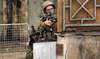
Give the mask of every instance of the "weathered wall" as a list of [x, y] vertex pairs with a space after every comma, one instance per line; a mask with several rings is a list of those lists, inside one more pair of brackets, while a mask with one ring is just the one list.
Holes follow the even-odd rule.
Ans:
[[2, 2], [4, 1], [0, 0], [0, 23], [1, 25], [2, 21], [3, 16], [2, 18], [3, 13], [2, 15], [3, 11], [2, 13], [3, 8], [2, 10], [3, 6]]
[[13, 3], [11, 4], [13, 5], [12, 10], [13, 10], [12, 17], [12, 23], [28, 23], [28, 0], [19, 0], [21, 4], [20, 8], [18, 7]]
[[[0, 20], [0, 21], [3, 20], [3, 24], [15, 24], [20, 23], [20, 26], [15, 25], [9, 26], [1, 26], [3, 27], [0, 26], [1, 29], [2, 27], [2, 30], [0, 30], [2, 32], [2, 36], [6, 37], [7, 39], [7, 36], [12, 37], [16, 36], [16, 35], [20, 36], [24, 38], [24, 37], [28, 35], [26, 34], [25, 34], [24, 30], [27, 30], [27, 25], [22, 26], [21, 22], [22, 23], [28, 23], [28, 0], [12, 0], [12, 3], [11, 0], [1, 0], [3, 1], [2, 6], [3, 4], [3, 19]], [[17, 31], [17, 30], [16, 31], [12, 31], [12, 29], [17, 29], [22, 30], [20, 29], [24, 29], [22, 32], [21, 30], [19, 34]], [[19, 37], [15, 38], [17, 39], [18, 38], [19, 40]], [[24, 32], [25, 35], [23, 35]], [[14, 38], [9, 38], [12, 39]], [[10, 35], [9, 33], [10, 31]]]
[[[3, 3], [2, 2], [4, 1], [0, 0], [0, 24], [4, 23], [2, 22], [3, 20], [2, 21], [3, 17], [3, 13], [2, 15], [3, 11], [2, 13], [3, 9]], [[0, 31], [0, 35], [1, 37], [1, 33]], [[2, 29], [1, 27], [0, 30]]]
[[[47, 1], [47, 0], [41, 0], [41, 1], [40, 0], [18, 0], [21, 1], [21, 8], [17, 8], [16, 5], [14, 3], [12, 3], [13, 6], [12, 7], [13, 9], [12, 10], [13, 13], [12, 13], [12, 23], [29, 23], [30, 26], [35, 25], [36, 26], [39, 20], [40, 17], [42, 15], [43, 12], [42, 12], [42, 7], [41, 7], [44, 1]], [[0, 10], [2, 10], [1, 6], [3, 6], [3, 23], [7, 23], [10, 22], [8, 20], [9, 19], [9, 16], [8, 15], [9, 15], [9, 10], [8, 9], [9, 9], [9, 6], [8, 5], [9, 5], [9, 1], [6, 1], [6, 0], [0, 0], [0, 1], [3, 1], [3, 3], [2, 2], [0, 2]], [[57, 6], [57, 0], [48, 0], [48, 1], [54, 2], [54, 5]], [[2, 16], [0, 15], [0, 20]], [[1, 14], [1, 11], [0, 14]], [[8, 5], [7, 4], [8, 4]], [[57, 9], [56, 9], [57, 10]], [[57, 12], [57, 11], [56, 12]], [[28, 13], [29, 12], [29, 13]], [[1, 21], [1, 20], [0, 21]]]
[[[3, 0], [3, 23], [7, 24], [12, 23], [28, 23], [28, 0], [12, 0], [12, 2], [9, 1], [11, 0]], [[11, 3], [11, 4], [10, 5], [10, 3]], [[10, 12], [10, 10], [11, 10], [11, 11]]]
[[62, 55], [57, 55], [57, 58], [60, 59], [100, 59], [100, 34], [96, 32], [90, 32], [86, 33], [88, 32], [85, 32], [81, 33], [73, 33], [59, 34], [58, 37], [58, 44], [63, 44], [63, 52], [60, 52], [64, 54]]

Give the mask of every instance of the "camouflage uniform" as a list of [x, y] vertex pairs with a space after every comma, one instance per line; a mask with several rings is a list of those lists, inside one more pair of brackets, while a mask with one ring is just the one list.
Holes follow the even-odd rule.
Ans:
[[[33, 33], [28, 37], [30, 37], [30, 41], [26, 44], [26, 59], [33, 59], [33, 43], [35, 43], [39, 41], [38, 36], [40, 35], [39, 32], [34, 31], [34, 33]], [[37, 37], [35, 36], [38, 35]], [[34, 37], [34, 38], [33, 39], [33, 37]]]
[[[52, 24], [50, 28], [49, 29], [47, 25], [44, 24], [46, 23], [44, 23], [42, 18], [41, 17], [39, 23], [36, 27], [36, 30], [40, 32], [42, 37], [45, 39], [47, 40], [45, 41], [53, 41], [51, 40], [55, 41], [56, 40], [56, 36], [53, 34], [56, 33], [57, 25], [57, 23]], [[52, 32], [49, 31], [52, 30]]]
[[26, 46], [26, 59], [33, 59], [33, 50], [29, 45], [29, 41]]
[[[36, 30], [40, 32], [41, 33], [41, 37], [43, 37], [46, 41], [50, 41], [54, 40], [52, 41], [56, 40], [56, 36], [53, 34], [56, 33], [57, 27], [57, 23], [55, 22], [50, 26], [48, 26], [44, 23], [43, 18], [40, 18], [39, 24], [36, 26]], [[44, 2], [42, 6], [43, 8], [44, 13], [46, 13], [46, 7], [51, 5], [51, 7], [52, 5], [55, 10], [55, 7], [52, 2], [48, 1], [47, 1], [45, 2]]]
[[27, 43], [26, 48], [26, 59], [33, 59], [33, 43], [39, 42], [37, 41], [39, 40], [32, 39]]
[[[35, 29], [36, 29], [36, 31], [40, 32], [40, 35], [47, 41], [53, 41], [51, 40], [55, 41], [56, 40], [56, 36], [53, 34], [56, 33], [57, 25], [57, 23], [56, 22], [51, 25], [50, 27], [45, 24], [43, 20], [43, 18], [40, 18], [39, 24], [37, 25]], [[30, 41], [28, 44], [27, 42], [26, 51], [26, 59], [33, 59], [33, 44], [34, 42]], [[54, 4], [49, 1], [48, 1], [44, 3], [43, 6], [44, 14], [45, 12], [45, 8], [50, 5], [52, 5], [54, 8], [55, 10], [55, 6], [53, 5]], [[32, 42], [32, 45], [30, 45], [30, 43], [31, 42]], [[51, 31], [52, 29], [52, 33]]]

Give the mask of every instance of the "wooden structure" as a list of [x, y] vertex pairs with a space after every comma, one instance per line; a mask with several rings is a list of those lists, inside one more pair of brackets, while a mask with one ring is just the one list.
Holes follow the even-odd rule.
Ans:
[[99, 31], [100, 29], [100, 16], [99, 18], [100, 12], [100, 0], [58, 0], [58, 22], [57, 26], [58, 26], [57, 30], [58, 32], [67, 31]]
[[[100, 27], [100, 15], [99, 17], [100, 13], [100, 0], [58, 0], [58, 17], [57, 32], [61, 32], [62, 33], [57, 33], [57, 37], [58, 39], [57, 43], [60, 44], [59, 49], [58, 48], [57, 52], [58, 50], [57, 59], [100, 59], [100, 53], [99, 55], [100, 49], [99, 51], [100, 47], [100, 33], [99, 35]], [[66, 32], [63, 32], [64, 31]]]

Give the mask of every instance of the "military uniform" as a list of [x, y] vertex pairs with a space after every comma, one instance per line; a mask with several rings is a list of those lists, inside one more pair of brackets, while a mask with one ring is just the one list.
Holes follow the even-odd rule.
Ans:
[[40, 33], [34, 30], [30, 36], [28, 37], [30, 37], [30, 41], [26, 44], [26, 59], [33, 59], [33, 43], [39, 42], [39, 37]]
[[26, 59], [33, 59], [33, 50], [29, 45], [29, 41], [26, 45]]
[[[57, 25], [57, 23], [55, 22], [50, 26], [48, 26], [44, 23], [43, 18], [40, 18], [39, 24], [36, 26], [35, 30], [38, 32], [40, 32], [40, 36], [46, 40], [44, 41], [56, 41], [56, 35], [53, 34], [56, 33]], [[29, 40], [31, 41], [27, 43], [26, 48], [26, 59], [33, 59], [33, 45], [34, 41]], [[48, 1], [46, 1], [45, 3], [44, 1], [43, 8], [45, 14], [45, 8], [50, 5], [52, 5], [54, 8], [55, 10], [55, 7], [52, 2]], [[40, 41], [42, 41], [41, 39]], [[31, 44], [30, 45], [30, 43], [31, 43]]]
[[33, 59], [33, 43], [34, 43], [39, 41], [35, 39], [31, 39], [26, 45], [26, 59]]
[[[47, 26], [44, 22], [43, 16], [41, 19], [40, 17], [40, 20], [37, 26], [36, 25], [36, 30], [40, 32], [41, 33], [41, 37], [45, 39], [47, 41], [55, 41], [56, 39], [56, 35], [53, 34], [56, 33], [57, 27], [57, 23], [56, 22], [52, 22], [54, 23], [50, 26]], [[47, 1], [43, 3], [42, 7], [45, 14], [46, 14], [46, 7], [49, 6], [53, 6], [54, 10], [55, 8], [55, 7], [52, 2], [48, 1]], [[55, 14], [54, 13], [54, 15], [55, 15]]]
[[40, 32], [41, 33], [41, 37], [42, 37], [47, 41], [56, 41], [56, 35], [53, 34], [56, 33], [57, 25], [57, 23], [52, 24], [50, 27], [46, 25], [45, 24], [42, 18], [41, 17], [39, 23], [36, 27], [36, 30]]

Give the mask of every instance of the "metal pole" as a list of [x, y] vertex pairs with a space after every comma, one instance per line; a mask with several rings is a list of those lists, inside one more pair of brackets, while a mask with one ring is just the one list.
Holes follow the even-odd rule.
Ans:
[[62, 1], [63, 5], [63, 31], [65, 31], [65, 0]]

